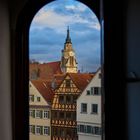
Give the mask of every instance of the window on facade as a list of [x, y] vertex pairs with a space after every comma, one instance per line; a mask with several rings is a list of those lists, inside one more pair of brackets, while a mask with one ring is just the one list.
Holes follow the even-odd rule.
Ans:
[[43, 134], [45, 135], [49, 135], [49, 127], [45, 126], [43, 128]]
[[34, 95], [29, 95], [29, 102], [34, 102]]
[[43, 114], [44, 114], [43, 117], [45, 118], [49, 118], [49, 111], [44, 111]]
[[65, 96], [61, 95], [59, 97], [59, 103], [64, 103], [64, 97]]
[[94, 95], [99, 95], [99, 87], [94, 87]]
[[85, 126], [84, 125], [80, 125], [80, 132], [83, 132], [84, 134], [85, 130]]
[[87, 95], [90, 95], [90, 90], [87, 90]]
[[101, 135], [101, 127], [94, 126], [86, 125], [78, 125], [77, 127], [77, 131], [81, 133], [85, 133], [95, 135]]
[[101, 93], [101, 88], [99, 87], [91, 87], [91, 94], [94, 95], [100, 95]]
[[71, 103], [71, 97], [72, 96], [68, 95], [66, 97], [66, 103]]
[[91, 113], [97, 114], [98, 112], [98, 105], [96, 104], [92, 104], [91, 107]]
[[54, 111], [56, 112], [52, 112], [52, 115], [53, 119], [57, 119], [58, 117], [58, 112]]
[[70, 85], [70, 80], [68, 78], [66, 81], [66, 88], [69, 88], [71, 84]]
[[59, 118], [62, 119], [64, 119], [64, 112], [60, 112], [59, 114]]
[[94, 131], [96, 135], [101, 135], [101, 128], [99, 127], [94, 127]]
[[30, 109], [30, 114], [29, 112], [30, 117], [33, 117], [34, 119], [35, 115], [35, 110]]
[[87, 104], [86, 103], [82, 103], [81, 106], [81, 113], [87, 113]]
[[60, 129], [60, 135], [61, 137], [65, 137], [65, 130], [64, 129]]
[[72, 115], [72, 119], [75, 120], [76, 120], [76, 112], [73, 112]]
[[40, 102], [41, 98], [39, 97], [37, 97], [37, 101]]
[[36, 110], [36, 118], [42, 118], [42, 110]]
[[103, 74], [99, 73], [99, 77], [97, 78], [101, 79], [102, 77], [102, 75]]
[[34, 125], [30, 125], [29, 128], [30, 133], [35, 134], [35, 126]]
[[66, 115], [66, 119], [72, 119], [72, 115], [71, 112], [67, 112]]
[[37, 126], [35, 127], [36, 129], [36, 133], [37, 135], [41, 135], [42, 134], [43, 126]]
[[88, 125], [87, 126], [86, 131], [87, 133], [91, 133], [92, 131], [92, 127]]
[[75, 94], [73, 97], [73, 103], [76, 103], [77, 99], [77, 96]]

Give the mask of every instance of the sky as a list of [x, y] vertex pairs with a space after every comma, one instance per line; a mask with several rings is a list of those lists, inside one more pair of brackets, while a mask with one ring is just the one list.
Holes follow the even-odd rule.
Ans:
[[70, 32], [70, 36], [72, 41], [73, 49], [75, 50], [77, 62], [78, 62], [78, 69], [82, 71], [83, 72], [93, 72], [97, 70], [99, 68], [100, 64], [100, 53], [101, 49], [100, 44], [100, 25], [98, 20], [95, 14], [85, 5], [77, 1], [73, 0], [56, 0], [46, 5], [40, 9], [34, 17], [30, 26], [29, 45], [29, 53], [30, 59], [33, 59], [40, 62], [40, 63], [44, 63], [56, 61], [60, 61], [61, 59], [61, 51], [64, 47], [64, 45], [67, 33], [67, 28], [69, 25]]

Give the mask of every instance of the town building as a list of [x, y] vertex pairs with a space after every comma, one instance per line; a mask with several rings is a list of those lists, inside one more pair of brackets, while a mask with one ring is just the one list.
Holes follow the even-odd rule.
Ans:
[[99, 68], [90, 82], [89, 82], [87, 86], [80, 95], [77, 100], [77, 119], [76, 117], [77, 122], [78, 140], [101, 140], [101, 126], [102, 128], [101, 121], [101, 116], [102, 118], [101, 112], [102, 114], [101, 107], [101, 71]]
[[42, 80], [33, 80], [29, 82], [29, 133], [30, 140], [50, 140], [51, 138], [51, 131], [50, 127], [51, 121], [51, 102], [53, 98], [54, 93], [53, 92], [50, 81]]
[[72, 73], [67, 73], [60, 84], [55, 90], [54, 92], [54, 96], [52, 105], [51, 118], [51, 132], [52, 130], [51, 140], [78, 140], [77, 130], [76, 115], [76, 101], [78, 97], [82, 92], [87, 85], [89, 83], [93, 76], [92, 74], [88, 74]]

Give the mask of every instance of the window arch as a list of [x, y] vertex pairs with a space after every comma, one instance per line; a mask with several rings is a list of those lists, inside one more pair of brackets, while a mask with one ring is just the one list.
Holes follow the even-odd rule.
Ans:
[[[13, 79], [14, 79], [12, 87], [13, 87], [13, 95], [14, 93], [13, 100], [13, 135], [15, 140], [23, 139], [24, 140], [28, 140], [29, 129], [28, 120], [29, 120], [28, 116], [28, 111], [29, 107], [28, 102], [28, 88], [29, 68], [28, 66], [29, 60], [28, 61], [29, 56], [29, 36], [29, 28], [32, 20], [34, 16], [38, 11], [40, 8], [49, 3], [53, 1], [51, 0], [29, 0], [25, 5], [21, 12], [19, 13], [17, 21], [16, 30], [14, 34], [15, 35], [15, 39], [13, 42], [14, 46], [15, 45], [12, 51], [12, 57], [14, 60], [12, 65]], [[100, 22], [102, 18], [100, 14], [100, 1], [98, 0], [91, 1], [79, 0], [79, 2], [83, 3], [89, 7], [96, 15]]]

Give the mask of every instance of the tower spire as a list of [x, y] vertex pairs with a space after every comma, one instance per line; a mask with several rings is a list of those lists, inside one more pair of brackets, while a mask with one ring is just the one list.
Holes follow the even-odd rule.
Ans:
[[75, 51], [73, 50], [69, 31], [69, 25], [67, 28], [67, 33], [66, 40], [64, 44], [64, 49], [62, 50], [61, 65], [62, 72], [67, 73], [76, 73], [78, 72], [77, 67], [77, 63], [75, 55]]
[[71, 43], [70, 32], [69, 31], [69, 27], [68, 25], [67, 32], [66, 43]]

